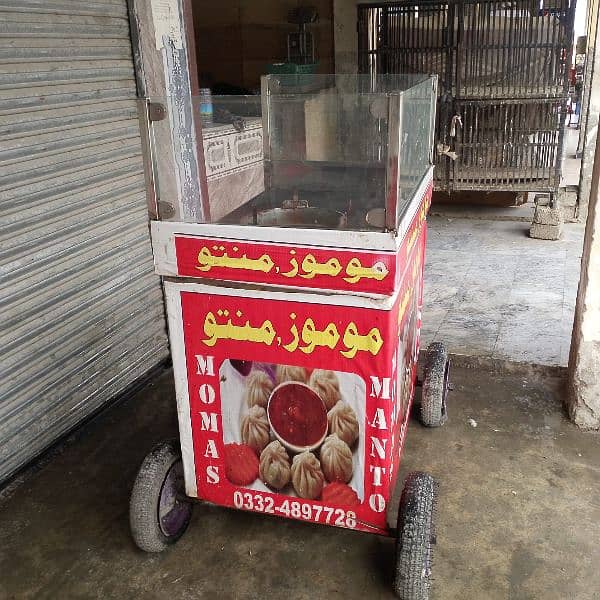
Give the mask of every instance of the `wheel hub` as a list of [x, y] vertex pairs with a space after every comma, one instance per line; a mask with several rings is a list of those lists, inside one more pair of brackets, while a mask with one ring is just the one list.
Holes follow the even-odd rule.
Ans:
[[161, 490], [158, 509], [158, 519], [161, 530], [165, 536], [170, 537], [176, 535], [186, 524], [191, 511], [191, 507], [190, 503], [184, 500], [182, 492], [184, 488], [183, 468], [182, 461], [178, 460], [170, 468], [165, 479]]
[[450, 361], [449, 358], [446, 362], [444, 370], [443, 390], [442, 401], [442, 415], [446, 416], [447, 412], [447, 399], [450, 387], [449, 375], [450, 369]]

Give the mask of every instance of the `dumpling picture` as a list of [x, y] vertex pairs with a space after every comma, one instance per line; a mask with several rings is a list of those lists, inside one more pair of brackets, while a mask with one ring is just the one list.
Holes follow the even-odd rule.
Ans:
[[327, 416], [330, 434], [335, 434], [350, 447], [356, 442], [359, 434], [359, 427], [357, 418], [353, 409], [342, 401], [338, 401], [333, 408], [329, 411]]
[[365, 495], [364, 484], [365, 447], [360, 435], [365, 420], [364, 407], [366, 392], [365, 380], [359, 375], [320, 368], [308, 368], [268, 362], [244, 361], [248, 374], [243, 377], [237, 368], [238, 361], [227, 360], [221, 367], [221, 394], [225, 473], [229, 483], [249, 488], [257, 493], [276, 494], [284, 497], [326, 502], [326, 494], [331, 506], [338, 497], [350, 506], [360, 502]]
[[262, 452], [260, 456], [259, 472], [260, 478], [268, 487], [279, 490], [288, 484], [291, 478], [291, 473], [290, 460], [286, 450], [279, 441], [275, 440], [267, 445]]
[[297, 381], [303, 383], [307, 383], [308, 377], [306, 369], [302, 367], [278, 364], [276, 368], [276, 383], [279, 384], [289, 381]]
[[241, 426], [241, 437], [243, 442], [249, 446], [259, 455], [270, 441], [270, 428], [265, 409], [258, 405], [254, 405], [249, 411], [247, 415], [242, 419]]
[[321, 494], [324, 483], [324, 475], [321, 469], [321, 465], [315, 455], [308, 451], [306, 451], [295, 456], [293, 460], [291, 470], [292, 484], [298, 496], [307, 499], [317, 499]]
[[327, 481], [345, 483], [349, 482], [352, 477], [353, 471], [353, 461], [352, 452], [347, 444], [339, 438], [336, 434], [332, 434], [325, 439], [320, 451], [320, 457], [321, 467]]
[[327, 410], [331, 410], [338, 401], [341, 400], [341, 396], [339, 380], [335, 372], [330, 370], [316, 369], [312, 372], [309, 381], [309, 386], [316, 391], [323, 401], [326, 406]]
[[244, 395], [245, 400], [248, 407], [251, 408], [256, 405], [266, 409], [268, 400], [274, 386], [272, 380], [266, 372], [256, 369], [250, 373], [246, 381]]

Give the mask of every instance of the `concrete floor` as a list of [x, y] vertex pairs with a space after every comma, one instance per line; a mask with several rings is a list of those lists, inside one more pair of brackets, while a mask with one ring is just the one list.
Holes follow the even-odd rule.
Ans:
[[584, 229], [582, 224], [565, 224], [562, 239], [558, 241], [533, 240], [528, 236], [529, 224], [524, 222], [434, 217], [428, 218], [429, 228], [426, 260], [423, 323], [423, 344], [433, 341], [444, 341], [454, 353], [500, 360], [558, 366], [567, 366], [579, 276]]
[[[562, 239], [558, 241], [532, 240], [528, 234], [534, 208], [532, 193], [530, 201], [519, 207], [506, 207], [455, 205], [433, 205], [429, 219], [429, 233], [426, 262], [423, 325], [423, 342], [445, 341], [453, 353], [468, 356], [477, 356], [496, 361], [504, 361], [565, 367], [568, 361], [584, 234], [584, 224], [568, 223], [564, 225]], [[568, 127], [565, 138], [565, 158], [563, 162], [563, 185], [577, 185], [581, 161], [574, 158], [579, 132]]]
[[[133, 398], [110, 409], [82, 430], [58, 453], [0, 496], [0, 599], [92, 599], [97, 598], [174, 599], [253, 599], [392, 598], [389, 588], [393, 556], [393, 541], [375, 536], [212, 507], [197, 506], [189, 530], [176, 546], [161, 555], [144, 555], [134, 547], [128, 532], [128, 495], [139, 463], [154, 443], [177, 433], [172, 375], [168, 370]], [[559, 383], [549, 379], [543, 382], [455, 369], [450, 422], [440, 430], [426, 430], [414, 421], [410, 427], [402, 470], [427, 469], [440, 481], [433, 599], [503, 599], [588, 600], [600, 598], [600, 435], [581, 433], [563, 417]], [[476, 419], [476, 429], [467, 419]]]

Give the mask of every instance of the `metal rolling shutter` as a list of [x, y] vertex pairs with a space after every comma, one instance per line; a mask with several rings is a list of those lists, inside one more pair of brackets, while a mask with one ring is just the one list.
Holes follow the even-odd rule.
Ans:
[[162, 296], [158, 277], [154, 275], [148, 225], [134, 74], [126, 0], [106, 0], [84, 3], [77, 0], [3, 0], [0, 4], [0, 434], [0, 482], [168, 355]]

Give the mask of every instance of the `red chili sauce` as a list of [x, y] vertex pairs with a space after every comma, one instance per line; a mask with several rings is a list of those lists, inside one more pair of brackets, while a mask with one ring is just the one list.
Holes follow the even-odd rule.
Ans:
[[281, 438], [293, 446], [302, 447], [308, 447], [317, 444], [327, 431], [327, 415], [325, 405], [319, 396], [307, 386], [297, 383], [284, 383], [274, 391], [269, 401], [268, 410], [272, 427]]

